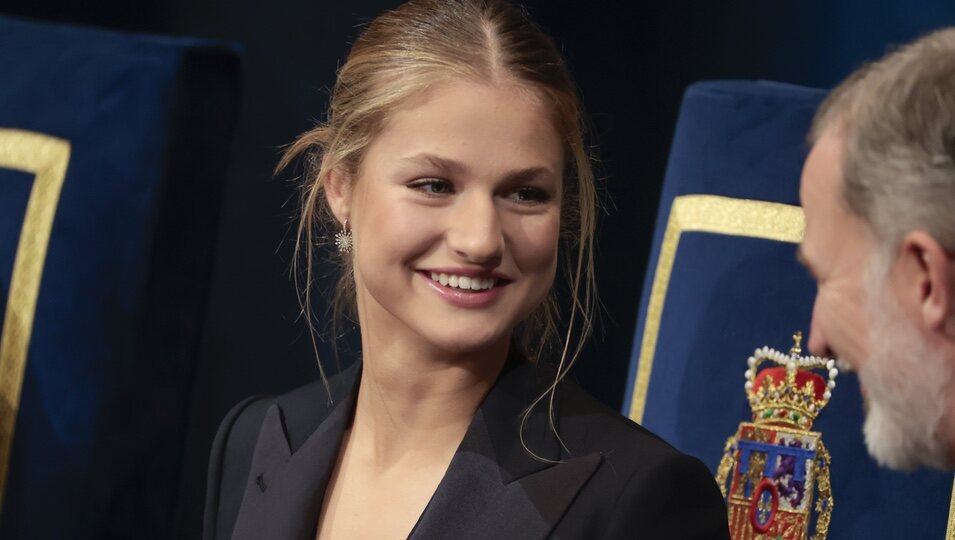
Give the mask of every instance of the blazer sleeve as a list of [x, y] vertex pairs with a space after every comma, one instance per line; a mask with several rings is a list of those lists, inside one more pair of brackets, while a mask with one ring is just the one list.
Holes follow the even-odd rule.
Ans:
[[726, 506], [718, 486], [705, 465], [695, 458], [679, 453], [673, 453], [649, 470], [637, 471], [628, 480], [618, 500], [607, 529], [606, 539], [622, 539], [627, 538], [681, 540], [729, 540]]
[[203, 540], [228, 540], [231, 535], [241, 504], [261, 424], [271, 399], [265, 396], [253, 396], [242, 401], [233, 407], [225, 417], [220, 425], [212, 446], [207, 477], [207, 488], [203, 528]]

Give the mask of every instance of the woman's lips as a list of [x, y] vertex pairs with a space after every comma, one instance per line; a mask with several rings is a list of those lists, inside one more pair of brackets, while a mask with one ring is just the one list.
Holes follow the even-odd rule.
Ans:
[[472, 276], [432, 271], [429, 276], [431, 280], [439, 283], [443, 286], [460, 289], [464, 291], [479, 291], [492, 288], [497, 282], [496, 278], [489, 276]]
[[435, 292], [450, 304], [457, 307], [474, 309], [485, 307], [495, 302], [503, 292], [503, 288], [509, 281], [486, 275], [482, 276], [467, 276], [460, 273], [454, 273], [431, 271], [422, 271], [417, 272]]

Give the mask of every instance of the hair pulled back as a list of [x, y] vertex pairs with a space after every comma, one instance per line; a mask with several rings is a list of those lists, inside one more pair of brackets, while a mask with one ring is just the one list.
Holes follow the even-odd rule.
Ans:
[[[315, 240], [330, 237], [339, 226], [328, 207], [322, 191], [331, 171], [338, 170], [353, 179], [357, 176], [368, 148], [391, 114], [442, 82], [462, 79], [487, 84], [506, 83], [520, 85], [536, 93], [553, 112], [553, 122], [563, 141], [565, 160], [561, 215], [560, 248], [572, 308], [563, 339], [559, 338], [557, 304], [554, 293], [515, 331], [514, 340], [525, 356], [534, 361], [550, 356], [545, 353], [560, 350], [555, 385], [566, 373], [590, 332], [595, 298], [593, 251], [597, 199], [590, 157], [584, 143], [583, 114], [574, 83], [554, 42], [535, 25], [523, 10], [503, 0], [413, 0], [376, 18], [355, 42], [338, 73], [325, 120], [303, 134], [287, 149], [278, 166], [280, 170], [299, 158], [305, 165], [301, 212], [296, 241], [296, 261], [304, 261], [304, 273], [297, 266], [293, 272], [298, 281], [302, 311], [310, 316]], [[354, 281], [350, 257], [341, 257], [341, 271], [332, 302], [334, 335], [343, 316], [355, 317]]]

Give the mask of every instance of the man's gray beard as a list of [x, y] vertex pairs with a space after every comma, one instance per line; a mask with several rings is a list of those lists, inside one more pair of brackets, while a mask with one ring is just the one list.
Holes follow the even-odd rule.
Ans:
[[893, 469], [910, 470], [922, 465], [943, 469], [951, 467], [944, 442], [939, 437], [940, 424], [946, 409], [945, 389], [951, 374], [942, 352], [931, 349], [920, 334], [916, 326], [907, 318], [889, 289], [885, 265], [874, 262], [866, 273], [867, 312], [870, 317], [869, 355], [859, 370], [859, 377], [866, 390], [868, 409], [863, 429], [868, 450], [879, 464]]

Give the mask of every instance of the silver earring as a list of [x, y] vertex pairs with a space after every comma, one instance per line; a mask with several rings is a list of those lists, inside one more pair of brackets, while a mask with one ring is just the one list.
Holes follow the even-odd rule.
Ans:
[[354, 243], [352, 232], [348, 225], [348, 220], [346, 219], [341, 230], [335, 234], [335, 244], [339, 252], [339, 253], [346, 254], [351, 253]]

